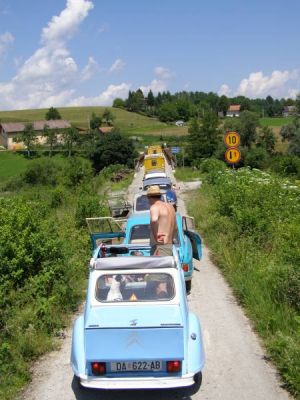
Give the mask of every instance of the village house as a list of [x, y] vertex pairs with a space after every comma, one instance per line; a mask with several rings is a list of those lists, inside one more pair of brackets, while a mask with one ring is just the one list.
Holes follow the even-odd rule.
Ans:
[[106, 127], [100, 127], [98, 128], [100, 133], [100, 134], [104, 135], [109, 133], [115, 128], [111, 126], [110, 127], [108, 126]]
[[[7, 150], [16, 150], [24, 147], [23, 142], [19, 143], [13, 142], [24, 130], [27, 123], [21, 122], [15, 122], [1, 123], [0, 121], [0, 146], [4, 146]], [[41, 144], [45, 143], [46, 139], [43, 135], [43, 131], [45, 126], [49, 129], [55, 129], [60, 130], [72, 127], [69, 121], [63, 120], [44, 120], [42, 121], [36, 121], [32, 122], [33, 128], [36, 133], [37, 143]]]
[[240, 110], [241, 106], [239, 105], [230, 105], [228, 110], [226, 114], [226, 117], [239, 117], [240, 115]]
[[284, 116], [282, 117], [287, 117], [291, 116], [296, 115], [297, 110], [296, 107], [297, 106], [284, 106], [282, 115]]

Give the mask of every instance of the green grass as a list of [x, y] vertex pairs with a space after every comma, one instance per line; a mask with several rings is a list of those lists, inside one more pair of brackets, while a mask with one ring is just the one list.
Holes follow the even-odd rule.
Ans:
[[194, 169], [190, 167], [186, 167], [182, 168], [182, 167], [180, 168], [176, 168], [175, 176], [177, 180], [182, 181], [191, 181], [196, 180], [201, 178], [200, 173], [198, 170], [192, 170]]
[[26, 159], [23, 155], [11, 152], [1, 151], [0, 154], [0, 185], [10, 179], [10, 178], [17, 177], [25, 170], [30, 160]]
[[[293, 237], [292, 229], [299, 233], [299, 220], [296, 215], [297, 211], [289, 211], [289, 207], [284, 208], [285, 200], [280, 200], [280, 196], [272, 196], [268, 199], [260, 202], [255, 201], [255, 189], [257, 185], [247, 184], [244, 193], [241, 185], [234, 196], [229, 197], [231, 192], [231, 186], [210, 185], [206, 182], [193, 198], [189, 197], [188, 206], [189, 214], [194, 216], [199, 230], [203, 236], [210, 250], [215, 263], [222, 271], [246, 313], [252, 321], [255, 328], [263, 340], [267, 354], [272, 360], [280, 372], [286, 388], [290, 390], [296, 397], [300, 395], [300, 341], [300, 327], [299, 314], [295, 305], [289, 301], [295, 302], [297, 298], [296, 292], [299, 285], [296, 274], [285, 275], [285, 271], [293, 271], [292, 267], [298, 265], [297, 253], [294, 248], [293, 240], [287, 239], [289, 246], [285, 243], [285, 238]], [[264, 229], [271, 231], [265, 235], [261, 223], [263, 218], [254, 219], [255, 213], [263, 215], [274, 215]], [[274, 204], [278, 201], [278, 207], [283, 207], [280, 220], [276, 216]], [[243, 223], [247, 225], [242, 230], [239, 225]], [[239, 210], [232, 199], [240, 206]], [[261, 205], [257, 207], [251, 203]], [[258, 225], [253, 227], [254, 222]], [[235, 213], [231, 212], [233, 207]]]
[[[110, 109], [115, 117], [115, 125], [126, 132], [130, 132], [145, 129], [156, 130], [165, 128], [169, 126], [160, 122], [156, 119], [134, 113], [131, 113], [125, 110], [109, 107], [71, 107], [69, 108], [57, 108], [62, 118], [67, 120], [78, 127], [88, 128], [88, 124], [93, 112], [97, 115], [102, 115], [105, 109], [106, 108]], [[31, 122], [37, 120], [44, 120], [47, 109], [38, 109], [34, 110], [0, 111], [0, 120], [3, 122]]]
[[260, 118], [260, 122], [261, 126], [280, 127], [288, 124], [292, 121], [293, 117], [276, 117], [272, 118]]

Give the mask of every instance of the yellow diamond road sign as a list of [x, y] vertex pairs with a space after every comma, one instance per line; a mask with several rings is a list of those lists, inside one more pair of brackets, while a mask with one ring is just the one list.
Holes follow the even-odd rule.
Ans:
[[241, 154], [239, 150], [235, 148], [228, 148], [225, 153], [225, 158], [228, 163], [233, 164], [237, 163], [239, 162], [241, 158]]
[[231, 148], [239, 146], [240, 142], [240, 135], [235, 131], [229, 131], [225, 133], [224, 140], [226, 147]]

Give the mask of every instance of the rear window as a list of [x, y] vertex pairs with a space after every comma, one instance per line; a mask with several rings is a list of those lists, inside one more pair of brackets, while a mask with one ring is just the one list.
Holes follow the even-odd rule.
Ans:
[[[150, 224], [144, 225], [146, 224], [142, 225], [136, 225], [131, 228], [129, 240], [129, 244], [144, 243], [149, 243], [150, 239]], [[175, 244], [179, 244], [179, 237], [178, 230], [177, 228], [175, 238], [173, 239], [173, 243]]]
[[155, 272], [151, 273], [142, 273], [124, 274], [120, 273], [114, 274], [104, 274], [99, 277], [96, 284], [96, 297], [99, 302], [136, 302], [159, 301], [167, 301], [172, 299], [175, 294], [175, 287], [173, 277], [166, 273], [160, 273]]
[[149, 224], [145, 224], [143, 225], [137, 225], [133, 226], [130, 232], [130, 239], [129, 243], [141, 243], [146, 242], [150, 240], [150, 226]]
[[[146, 211], [150, 209], [150, 204], [147, 195], [142, 195], [139, 197], [137, 197], [136, 202], [136, 207], [135, 205], [136, 211]], [[164, 197], [162, 196], [161, 195], [161, 200], [164, 201]]]

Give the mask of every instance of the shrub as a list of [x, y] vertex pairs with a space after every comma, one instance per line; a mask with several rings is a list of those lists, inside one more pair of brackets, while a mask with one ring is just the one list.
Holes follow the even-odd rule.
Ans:
[[296, 156], [290, 155], [280, 155], [282, 156], [277, 156], [272, 159], [271, 167], [273, 171], [280, 174], [284, 176], [294, 176], [298, 178], [300, 178], [300, 158]]
[[269, 156], [266, 150], [262, 147], [257, 147], [259, 148], [255, 148], [248, 150], [245, 154], [244, 165], [248, 166], [251, 168], [264, 169], [267, 167], [269, 160]]
[[91, 180], [91, 179], [93, 175], [93, 170], [90, 161], [81, 157], [72, 157], [68, 162], [68, 163], [64, 172], [65, 173], [65, 177], [66, 183], [68, 186], [77, 186], [82, 183], [82, 182]]
[[24, 181], [28, 184], [35, 185], [39, 184], [46, 185], [54, 185], [58, 183], [60, 172], [60, 168], [56, 162], [51, 159], [47, 158], [42, 158], [44, 159], [33, 160], [28, 166], [23, 175]]
[[82, 227], [86, 226], [85, 218], [92, 217], [98, 217], [107, 215], [105, 206], [99, 201], [99, 197], [91, 195], [85, 194], [80, 197], [77, 203], [75, 215], [76, 227]]
[[54, 189], [51, 194], [51, 199], [50, 204], [52, 208], [54, 208], [58, 207], [63, 204], [64, 201], [66, 197], [66, 193], [63, 187], [58, 187]]

